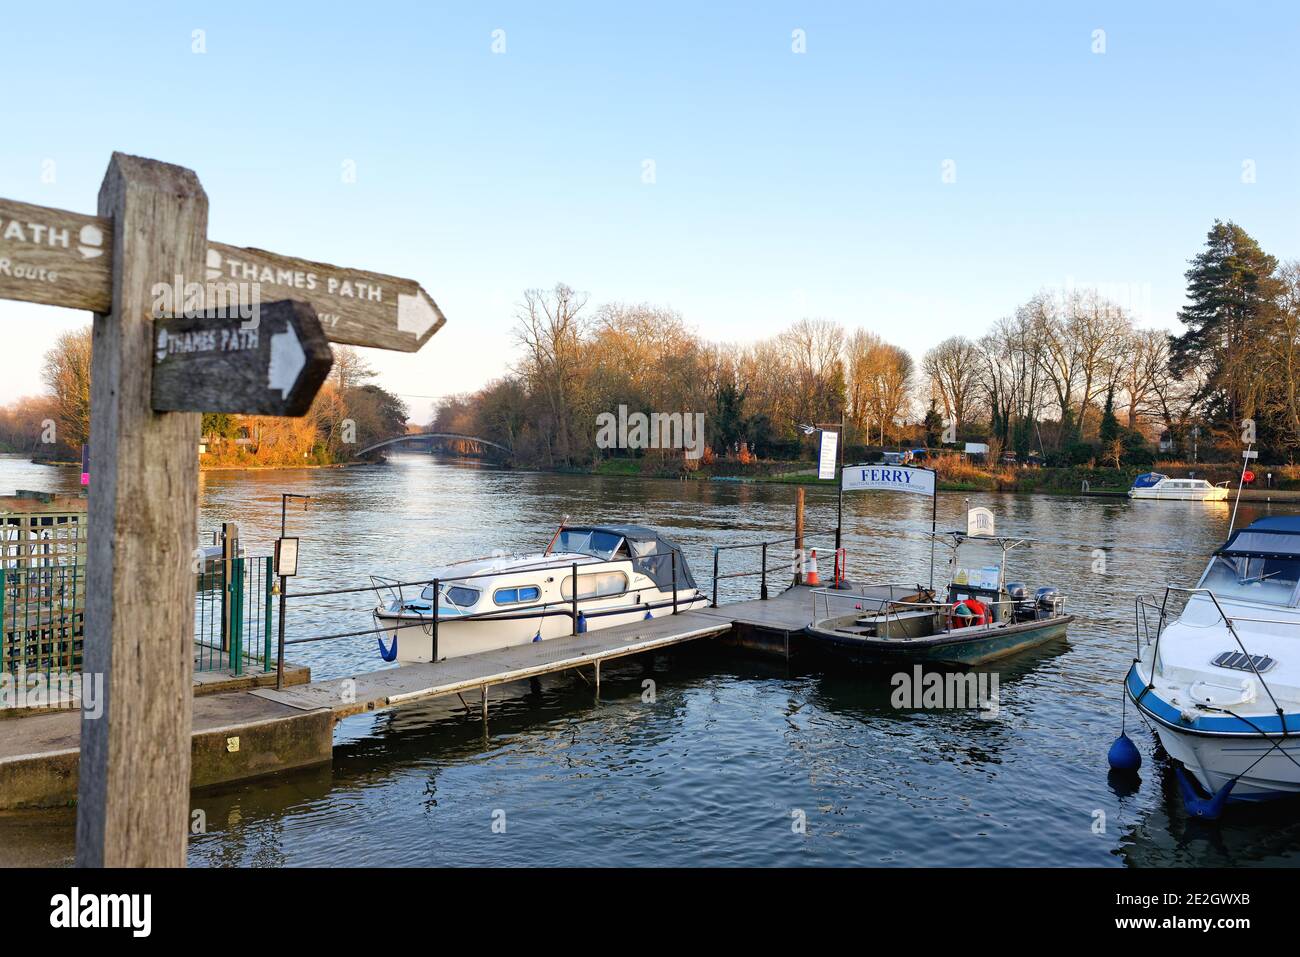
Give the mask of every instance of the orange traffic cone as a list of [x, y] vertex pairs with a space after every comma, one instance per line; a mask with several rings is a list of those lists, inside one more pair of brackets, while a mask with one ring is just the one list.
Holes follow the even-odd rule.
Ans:
[[805, 583], [810, 586], [815, 587], [821, 586], [818, 574], [816, 549], [811, 551]]

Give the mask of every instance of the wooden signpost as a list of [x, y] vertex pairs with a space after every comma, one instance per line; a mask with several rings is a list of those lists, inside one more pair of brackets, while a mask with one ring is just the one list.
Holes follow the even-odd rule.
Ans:
[[[185, 278], [202, 283], [213, 305], [248, 304], [254, 289], [263, 301], [291, 299], [309, 303], [316, 311], [326, 337], [332, 342], [410, 352], [416, 351], [446, 322], [443, 313], [429, 294], [413, 280], [288, 257], [276, 253], [207, 242], [202, 274]], [[111, 219], [0, 199], [0, 297], [99, 312], [110, 310], [112, 289], [113, 235]]]
[[[108, 166], [95, 217], [0, 199], [0, 297], [94, 311], [89, 458], [88, 546], [84, 673], [103, 676], [102, 714], [82, 716], [76, 863], [85, 866], [182, 866], [188, 836], [193, 662], [194, 539], [197, 522], [198, 450], [201, 411], [291, 415], [305, 413], [330, 366], [326, 341], [415, 352], [446, 321], [433, 299], [414, 281], [208, 242], [208, 200], [193, 171], [115, 152]], [[169, 287], [184, 307], [159, 313], [159, 290]], [[190, 289], [199, 289], [200, 310], [189, 309]]]

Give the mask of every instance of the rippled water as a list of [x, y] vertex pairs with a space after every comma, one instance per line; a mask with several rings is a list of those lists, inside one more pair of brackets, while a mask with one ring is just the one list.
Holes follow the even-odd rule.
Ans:
[[[1172, 777], [1152, 752], [1153, 737], [1130, 716], [1130, 731], [1145, 755], [1140, 787], [1131, 792], [1109, 782], [1104, 754], [1120, 727], [1120, 679], [1131, 655], [1134, 595], [1195, 578], [1228, 527], [1229, 508], [1221, 504], [1163, 503], [1065, 497], [940, 493], [939, 528], [960, 527], [967, 507], [991, 507], [1001, 532], [1036, 539], [1009, 567], [1014, 576], [1061, 587], [1075, 616], [1067, 639], [999, 663], [1001, 717], [986, 721], [966, 711], [897, 711], [890, 707], [888, 673], [790, 673], [783, 664], [700, 645], [605, 669], [599, 700], [579, 676], [560, 676], [500, 693], [486, 727], [454, 698], [346, 720], [338, 726], [333, 767], [195, 794], [210, 831], [190, 842], [193, 865], [608, 864], [1185, 865], [1300, 862], [1296, 805], [1234, 810], [1216, 826], [1192, 822], [1183, 814]], [[406, 455], [387, 465], [335, 470], [204, 473], [201, 530], [237, 520], [252, 554], [265, 554], [278, 531], [280, 491], [312, 495], [310, 508], [290, 511], [290, 530], [304, 541], [298, 590], [366, 584], [368, 574], [417, 579], [434, 563], [492, 551], [544, 546], [559, 518], [638, 522], [666, 529], [685, 547], [697, 579], [708, 582], [714, 544], [787, 536], [792, 525], [794, 487], [567, 476], [494, 470]], [[924, 580], [929, 574], [929, 501], [908, 496], [853, 494], [846, 498], [847, 544], [854, 578]], [[71, 817], [67, 812], [0, 817], [0, 860], [11, 863], [67, 860], [71, 853]], [[290, 608], [289, 637], [366, 628], [374, 596], [363, 593]], [[293, 646], [289, 655], [323, 678], [380, 666], [371, 638]], [[19, 488], [76, 488], [76, 475], [0, 456], [0, 494]], [[833, 528], [836, 498], [826, 489], [808, 489], [810, 527]], [[757, 597], [753, 579], [726, 581], [723, 596]], [[641, 699], [646, 678], [656, 682], [653, 704]], [[1242, 504], [1239, 523], [1268, 507]]]

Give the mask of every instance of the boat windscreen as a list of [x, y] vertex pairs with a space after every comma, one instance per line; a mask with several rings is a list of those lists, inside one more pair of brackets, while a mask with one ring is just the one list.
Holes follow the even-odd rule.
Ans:
[[609, 532], [599, 530], [575, 528], [561, 530], [551, 550], [553, 552], [589, 555], [604, 560], [611, 560], [617, 552], [623, 540], [622, 536]]
[[1241, 554], [1225, 554], [1221, 552], [1215, 555], [1200, 584], [1220, 598], [1231, 598], [1282, 606], [1292, 606], [1300, 576], [1300, 559]]

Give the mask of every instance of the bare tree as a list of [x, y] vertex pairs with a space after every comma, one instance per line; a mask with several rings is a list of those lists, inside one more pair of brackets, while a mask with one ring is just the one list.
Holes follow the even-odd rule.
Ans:
[[68, 331], [60, 335], [54, 347], [45, 354], [41, 378], [55, 400], [54, 418], [59, 443], [74, 451], [88, 442], [90, 422], [90, 384], [92, 341], [91, 327]]
[[1155, 329], [1137, 329], [1130, 332], [1126, 339], [1117, 364], [1117, 383], [1126, 400], [1127, 410], [1127, 428], [1137, 430], [1141, 416], [1157, 416], [1159, 412], [1157, 386], [1162, 376], [1167, 374], [1169, 362], [1169, 337], [1164, 331]]
[[517, 370], [529, 384], [532, 395], [542, 401], [547, 417], [541, 429], [546, 464], [571, 464], [578, 460], [575, 430], [575, 416], [578, 409], [582, 348], [587, 325], [582, 313], [588, 298], [561, 283], [549, 291], [534, 289], [526, 291], [516, 317], [515, 337], [526, 353]]
[[983, 360], [977, 345], [963, 336], [955, 336], [944, 340], [924, 354], [922, 368], [943, 405], [946, 418], [958, 423], [965, 423], [979, 386]]

